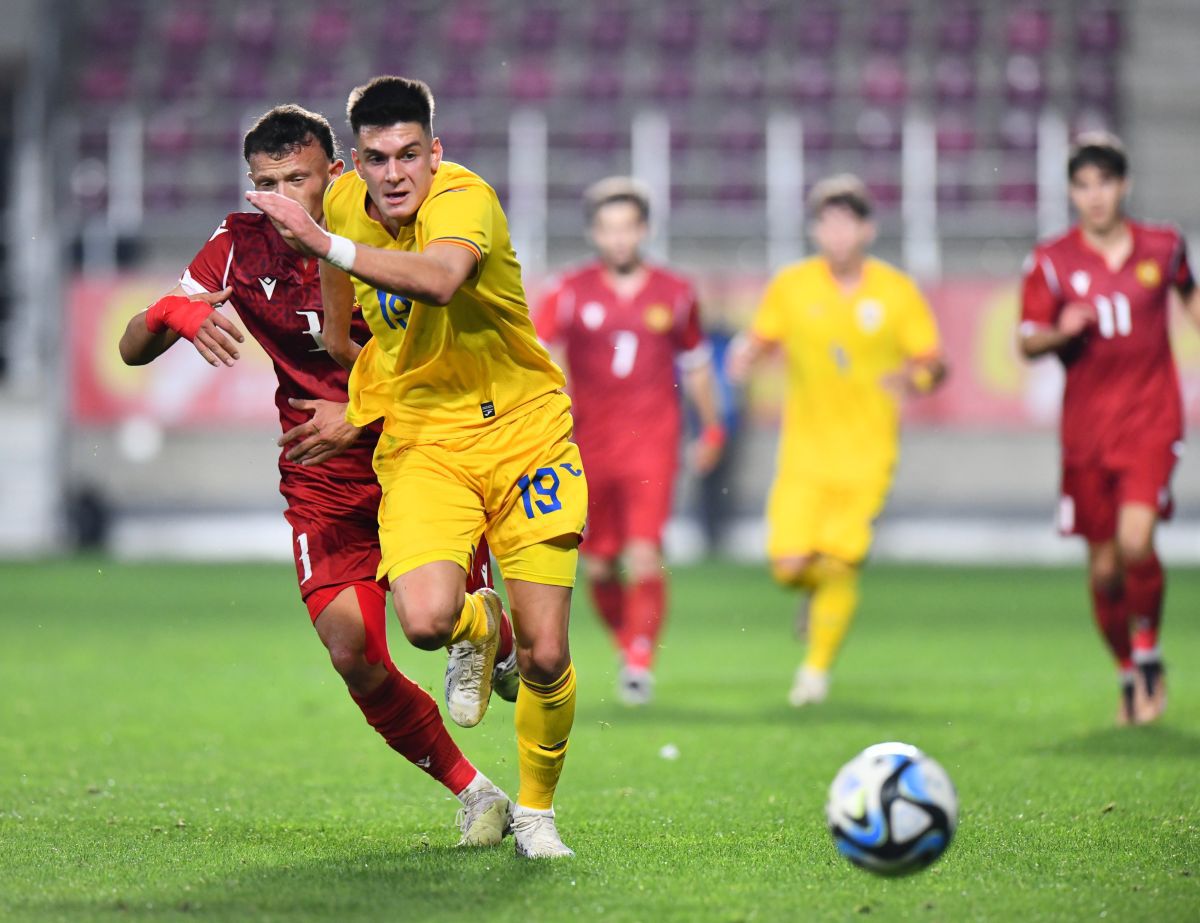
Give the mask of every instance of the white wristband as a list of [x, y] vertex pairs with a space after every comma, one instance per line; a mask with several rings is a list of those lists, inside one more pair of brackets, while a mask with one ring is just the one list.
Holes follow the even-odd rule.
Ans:
[[355, 242], [345, 237], [333, 234], [328, 234], [330, 242], [330, 248], [324, 259], [331, 264], [346, 272], [351, 272], [357, 253], [357, 248]]

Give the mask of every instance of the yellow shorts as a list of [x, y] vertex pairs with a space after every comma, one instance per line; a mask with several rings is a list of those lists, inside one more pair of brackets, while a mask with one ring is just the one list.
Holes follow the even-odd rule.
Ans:
[[886, 483], [867, 486], [827, 485], [797, 477], [777, 478], [772, 488], [767, 507], [768, 533], [768, 555], [773, 560], [819, 553], [853, 564], [859, 563], [867, 556], [872, 540], [872, 525], [884, 506], [890, 484]]
[[435, 443], [408, 444], [384, 434], [378, 443], [373, 464], [383, 492], [379, 510], [379, 535], [382, 555], [378, 574], [393, 579], [429, 562], [443, 560], [459, 563], [467, 572], [480, 536], [484, 534], [504, 573], [507, 559], [514, 573], [537, 572], [546, 583], [573, 587], [576, 554], [517, 554], [524, 549], [566, 536], [565, 546], [573, 551], [584, 528], [588, 503], [587, 484], [578, 447], [571, 440], [573, 427], [569, 398], [558, 392], [535, 409], [476, 433]]

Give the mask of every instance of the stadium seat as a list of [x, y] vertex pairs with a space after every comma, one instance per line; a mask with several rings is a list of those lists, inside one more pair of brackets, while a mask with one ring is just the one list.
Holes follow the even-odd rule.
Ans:
[[802, 140], [805, 152], [809, 155], [824, 155], [833, 149], [834, 137], [832, 118], [828, 110], [815, 107], [803, 108], [799, 113], [802, 130]]
[[128, 54], [138, 47], [142, 25], [146, 17], [143, 10], [139, 4], [127, 2], [117, 2], [93, 11], [88, 28], [85, 49], [95, 49], [102, 52], [118, 52], [123, 51]]
[[765, 86], [765, 75], [762, 64], [754, 58], [735, 57], [728, 60], [722, 70], [722, 92], [727, 99], [742, 103], [757, 102], [763, 98]]
[[651, 86], [651, 96], [659, 102], [680, 104], [690, 101], [694, 91], [694, 84], [689, 69], [676, 62], [671, 62], [661, 69]]
[[1036, 150], [1037, 143], [1038, 120], [1036, 111], [1017, 107], [1009, 109], [1002, 114], [999, 124], [998, 135], [1001, 146], [1006, 150], [1014, 152], [1031, 153]]
[[944, 158], [959, 158], [977, 149], [978, 138], [973, 119], [973, 111], [968, 109], [963, 111], [951, 110], [944, 110], [938, 113], [935, 128], [937, 150], [942, 157], [939, 161], [939, 168]]
[[1049, 12], [1041, 6], [1023, 5], [1011, 11], [1008, 16], [1006, 30], [1007, 47], [1010, 52], [1020, 52], [1036, 55], [1044, 54], [1052, 43], [1052, 22]]
[[890, 109], [871, 107], [862, 110], [855, 121], [855, 134], [862, 147], [868, 151], [885, 152], [896, 152], [900, 151], [901, 129], [901, 122], [899, 114]]
[[1118, 51], [1122, 41], [1121, 18], [1117, 9], [1107, 4], [1090, 4], [1080, 8], [1077, 15], [1075, 36], [1078, 50], [1083, 52], [1110, 55]]
[[227, 98], [243, 101], [256, 101], [264, 99], [268, 96], [268, 66], [256, 58], [243, 58], [234, 62], [225, 79], [224, 93]]
[[529, 58], [516, 62], [513, 66], [509, 86], [509, 95], [513, 100], [523, 103], [539, 103], [544, 102], [554, 95], [555, 87], [553, 72], [542, 59]]
[[131, 87], [130, 75], [127, 69], [111, 63], [101, 61], [85, 68], [81, 76], [79, 87], [81, 98], [89, 104], [112, 104], [124, 101], [129, 96]]
[[428, 27], [428, 21], [409, 4], [393, 4], [386, 9], [378, 24], [379, 34], [378, 59], [382, 64], [386, 59], [392, 63], [382, 72], [390, 72], [397, 69], [397, 58], [410, 50]]
[[492, 28], [488, 14], [484, 7], [469, 2], [465, 3], [447, 5], [442, 22], [444, 47], [450, 56], [449, 61], [462, 61], [460, 56], [476, 54], [485, 48], [492, 36]]
[[754, 152], [762, 149], [765, 140], [763, 119], [756, 114], [735, 108], [724, 115], [718, 126], [716, 134], [716, 143], [721, 150], [742, 153]]
[[771, 19], [769, 11], [761, 5], [743, 1], [732, 5], [727, 13], [723, 30], [731, 48], [748, 55], [762, 55], [769, 44], [771, 34]]
[[210, 19], [202, 8], [189, 4], [181, 4], [168, 12], [163, 22], [161, 38], [167, 55], [174, 59], [184, 56], [193, 56], [201, 54], [208, 43], [210, 36]]
[[277, 10], [273, 3], [266, 2], [239, 4], [233, 19], [233, 34], [235, 47], [239, 55], [255, 55], [263, 59], [269, 57], [274, 52], [280, 28]]
[[1077, 60], [1075, 70], [1075, 95], [1077, 100], [1098, 108], [1111, 110], [1115, 107], [1118, 91], [1118, 81], [1114, 63], [1109, 57], [1089, 56]]
[[831, 103], [835, 94], [834, 68], [830, 60], [817, 57], [801, 57], [796, 59], [789, 69], [787, 77], [791, 97], [798, 103], [804, 105], [827, 105]]
[[971, 59], [956, 55], [949, 55], [940, 58], [935, 65], [933, 79], [935, 101], [943, 105], [973, 102], [976, 98], [977, 90], [976, 73], [974, 63]]
[[1004, 69], [1004, 84], [1006, 97], [1010, 103], [1031, 106], [1040, 106], [1046, 101], [1047, 89], [1043, 66], [1040, 60], [1028, 54], [1018, 54], [1012, 56], [1006, 61]]
[[840, 29], [840, 11], [835, 5], [823, 4], [810, 6], [806, 4], [797, 11], [795, 22], [795, 43], [799, 49], [828, 55], [833, 53], [838, 40]]
[[195, 144], [195, 138], [187, 120], [172, 111], [168, 110], [149, 119], [146, 125], [145, 142], [147, 150], [154, 155], [178, 157], [190, 153]]
[[862, 70], [861, 87], [862, 99], [873, 106], [882, 107], [900, 107], [906, 102], [908, 94], [907, 74], [903, 63], [900, 59], [889, 56], [878, 56], [867, 61]]
[[468, 101], [476, 99], [480, 94], [482, 88], [478, 74], [472, 66], [461, 65], [448, 65], [436, 85], [436, 93], [440, 96], [459, 101]]
[[978, 7], [963, 3], [954, 5], [940, 12], [938, 27], [938, 46], [941, 50], [958, 54], [967, 54], [975, 52], [979, 48], [981, 34], [980, 11]]
[[513, 36], [515, 45], [526, 51], [544, 52], [554, 48], [558, 39], [560, 26], [560, 17], [559, 10], [549, 6], [534, 5], [527, 8], [519, 15], [513, 18], [516, 25]]
[[660, 50], [671, 54], [686, 55], [694, 52], [700, 36], [701, 10], [689, 3], [673, 2], [664, 7], [659, 16], [654, 32], [656, 42]]
[[614, 102], [622, 96], [624, 91], [624, 81], [621, 72], [604, 59], [594, 61], [584, 74], [577, 91], [581, 98], [591, 103]]
[[339, 4], [322, 4], [314, 10], [308, 25], [306, 38], [308, 51], [316, 55], [309, 60], [313, 63], [322, 63], [320, 56], [324, 55], [339, 54], [350, 41], [353, 34], [353, 16], [347, 8]]
[[909, 40], [909, 11], [906, 5], [898, 3], [875, 3], [867, 24], [867, 46], [873, 50], [892, 53], [902, 53], [907, 49]]
[[626, 8], [617, 3], [595, 4], [586, 33], [586, 41], [593, 51], [612, 54], [623, 51], [628, 41], [630, 14]]

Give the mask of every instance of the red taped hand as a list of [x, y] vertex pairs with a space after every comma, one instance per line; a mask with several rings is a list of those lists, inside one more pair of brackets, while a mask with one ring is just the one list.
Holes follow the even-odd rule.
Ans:
[[148, 309], [146, 317], [146, 327], [152, 333], [161, 333], [168, 328], [190, 341], [194, 340], [201, 326], [214, 309], [212, 305], [204, 301], [194, 300], [182, 295], [169, 295], [160, 299]]

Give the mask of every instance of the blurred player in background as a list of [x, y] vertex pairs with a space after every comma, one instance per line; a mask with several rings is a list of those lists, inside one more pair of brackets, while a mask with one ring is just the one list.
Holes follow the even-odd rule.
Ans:
[[1169, 305], [1172, 290], [1179, 292], [1191, 317], [1200, 323], [1200, 298], [1187, 260], [1185, 242], [1177, 229], [1132, 221], [1124, 215], [1128, 162], [1120, 141], [1108, 134], [1090, 134], [1079, 137], [1067, 163], [1071, 198], [1079, 222], [1062, 236], [1036, 246], [1024, 276], [1019, 343], [1027, 358], [1057, 353], [1067, 372], [1061, 421], [1062, 463], [1059, 527], [1064, 533], [1081, 535], [1088, 542], [1090, 586], [1096, 622], [1118, 665], [1120, 690], [1117, 724], [1144, 723], [1158, 719], [1166, 706], [1166, 690], [1159, 636], [1165, 577], [1153, 543], [1157, 522], [1171, 516], [1170, 478], [1183, 448], [1183, 416], [1180, 386], [1169, 340]]
[[[462, 801], [462, 844], [491, 845], [501, 842], [508, 820], [509, 802], [506, 795], [473, 767], [449, 736], [433, 699], [394, 667], [386, 646], [385, 591], [375, 580], [380, 554], [376, 520], [381, 492], [370, 462], [378, 434], [345, 423], [348, 373], [326, 352], [321, 335], [323, 312], [317, 261], [306, 256], [262, 214], [229, 214], [189, 265], [176, 288], [130, 321], [119, 345], [123, 359], [134, 366], [151, 362], [183, 336], [213, 365], [233, 365], [244, 337], [236, 325], [213, 307], [229, 298], [246, 328], [271, 357], [279, 383], [275, 398], [281, 422], [280, 490], [286, 500], [301, 595], [330, 658], [365, 717], [391, 747], [443, 784]], [[255, 189], [279, 191], [320, 221], [324, 191], [343, 170], [328, 122], [321, 116], [289, 104], [264, 113], [244, 138], [244, 154]], [[472, 568], [472, 585], [486, 586], [486, 547]], [[515, 699], [515, 669], [510, 630], [508, 671], [501, 683]], [[370, 336], [358, 315], [352, 323], [356, 336]]]
[[[617, 690], [625, 704], [642, 705], [651, 700], [654, 659], [666, 611], [666, 581], [661, 552], [663, 531], [671, 510], [682, 426], [679, 386], [695, 408], [702, 430], [690, 453], [696, 470], [703, 475], [716, 464], [726, 437], [718, 411], [710, 348], [701, 329], [697, 296], [688, 280], [644, 261], [642, 249], [649, 231], [649, 195], [630, 178], [612, 177], [594, 184], [584, 196], [589, 235], [599, 259], [566, 274], [542, 300], [535, 319], [540, 337], [565, 364], [576, 423], [576, 437], [589, 472], [588, 538], [582, 547], [594, 605], [608, 626], [622, 658]], [[623, 556], [626, 577], [623, 581], [619, 565]]]
[[782, 346], [788, 377], [776, 478], [768, 502], [768, 552], [776, 581], [804, 593], [800, 622], [807, 625], [807, 652], [788, 699], [796, 707], [825, 700], [829, 689], [829, 673], [857, 608], [859, 571], [871, 544], [872, 524], [886, 501], [898, 452], [900, 408], [905, 395], [931, 393], [946, 375], [935, 321], [915, 282], [895, 268], [867, 254], [876, 234], [867, 189], [855, 176], [839, 175], [817, 183], [810, 196], [811, 233], [820, 255], [782, 269], [770, 283], [748, 334], [731, 350], [730, 376], [741, 380], [764, 353]]
[[[384, 420], [373, 462], [384, 492], [380, 509], [381, 575], [389, 577], [396, 609], [410, 642], [424, 648], [451, 647], [446, 686], [450, 716], [467, 727], [480, 722], [488, 705], [502, 611], [489, 594], [464, 592], [475, 547], [485, 533], [500, 565], [514, 616], [521, 687], [515, 711], [520, 789], [511, 820], [518, 855], [530, 858], [571, 857], [556, 828], [553, 801], [574, 720], [576, 683], [567, 637], [570, 603], [587, 507], [587, 485], [578, 448], [570, 439], [573, 425], [562, 373], [536, 338], [503, 211], [495, 193], [477, 174], [442, 158], [441, 142], [433, 133], [434, 100], [426, 83], [385, 75], [353, 90], [348, 101], [356, 171], [339, 177], [326, 192], [324, 212], [329, 234], [291, 199], [270, 193], [248, 193], [249, 200], [294, 234], [304, 252], [321, 256], [326, 342], [334, 358], [353, 363], [348, 419], [358, 426]], [[356, 295], [374, 336], [360, 349], [352, 334], [350, 320]]]

